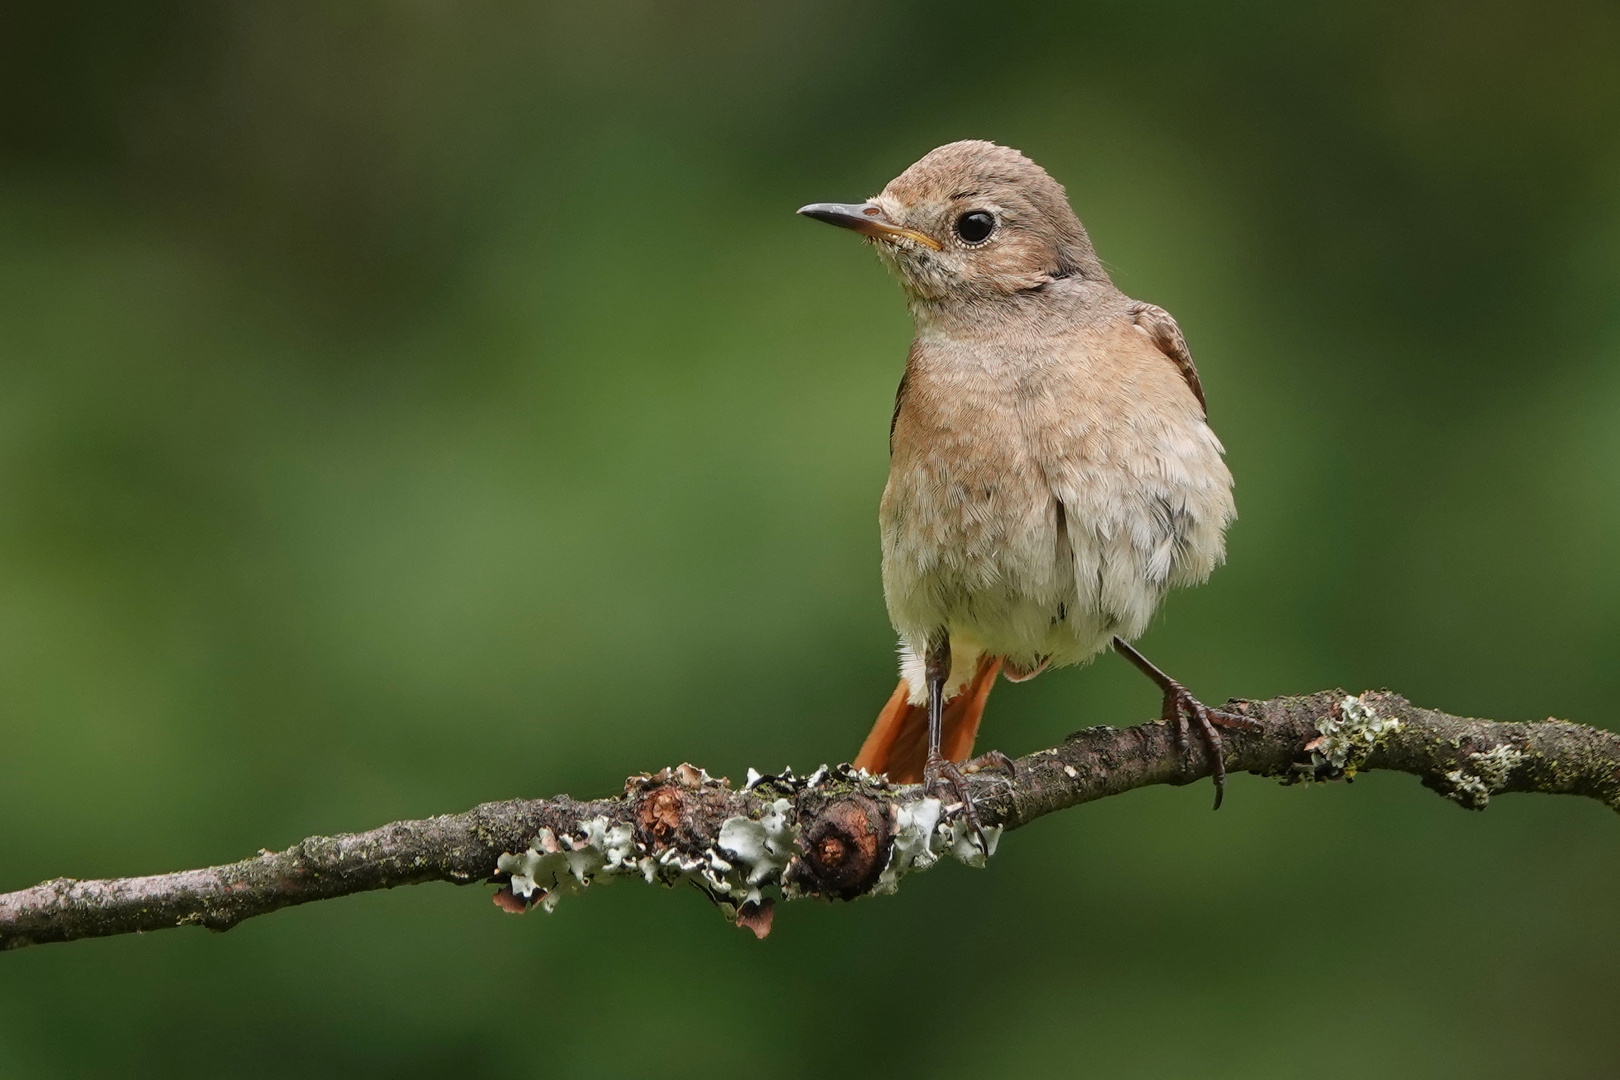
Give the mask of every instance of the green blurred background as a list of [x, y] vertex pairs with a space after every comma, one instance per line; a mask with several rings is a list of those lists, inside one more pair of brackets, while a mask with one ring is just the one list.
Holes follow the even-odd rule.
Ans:
[[[1611, 3], [1145, 4], [206, 4], [9, 1], [0, 23], [0, 887], [214, 864], [302, 838], [519, 795], [610, 793], [629, 772], [690, 759], [719, 773], [847, 759], [894, 680], [874, 528], [889, 411], [910, 328], [896, 286], [855, 239], [793, 217], [802, 202], [862, 198], [936, 143], [984, 136], [1022, 148], [1062, 180], [1123, 290], [1173, 310], [1192, 343], [1239, 488], [1229, 564], [1205, 587], [1173, 598], [1142, 646], [1207, 699], [1385, 685], [1452, 712], [1613, 724], [1620, 633], [1620, 9]], [[1612, 1076], [1620, 1046], [1620, 821], [1594, 803], [1516, 796], [1467, 815], [1399, 775], [1305, 790], [1238, 776], [1219, 815], [1207, 787], [1145, 790], [1045, 820], [1009, 838], [988, 872], [947, 866], [882, 901], [784, 908], [767, 943], [730, 927], [699, 897], [624, 884], [519, 920], [499, 914], [481, 889], [428, 886], [287, 910], [218, 936], [192, 931], [43, 947], [0, 957], [0, 1077], [433, 1077], [453, 1074], [1354, 1077]], [[986, 744], [1025, 753], [1083, 725], [1147, 718], [1155, 696], [1127, 665], [1107, 660], [996, 693]]]

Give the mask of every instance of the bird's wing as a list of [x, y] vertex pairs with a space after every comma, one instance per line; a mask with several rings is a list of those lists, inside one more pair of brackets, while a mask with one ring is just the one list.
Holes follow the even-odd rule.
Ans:
[[893, 455], [895, 431], [906, 394], [911, 371], [911, 365], [908, 357], [908, 362], [897, 388], [889, 432], [889, 445], [891, 458]]
[[889, 446], [891, 459], [894, 451], [895, 432], [907, 393], [914, 365], [921, 347], [920, 341], [914, 339], [909, 348], [905, 367], [897, 387], [889, 432]]
[[1162, 308], [1140, 301], [1133, 301], [1127, 311], [1137, 329], [1144, 333], [1163, 354], [1176, 366], [1207, 416], [1207, 406], [1199, 377], [1194, 362], [1183, 335], [1173, 317]]

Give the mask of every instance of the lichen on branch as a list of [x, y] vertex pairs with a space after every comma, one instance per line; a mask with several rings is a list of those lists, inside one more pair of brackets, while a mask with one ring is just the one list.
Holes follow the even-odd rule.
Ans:
[[[802, 776], [753, 772], [738, 789], [690, 765], [631, 777], [622, 796], [578, 801], [565, 796], [484, 804], [466, 813], [390, 824], [364, 833], [322, 837], [227, 865], [140, 878], [86, 881], [61, 878], [0, 896], [0, 949], [189, 925], [221, 930], [280, 908], [362, 892], [431, 881], [496, 883], [496, 903], [506, 910], [551, 909], [569, 894], [623, 877], [696, 888], [739, 924], [764, 937], [778, 899], [849, 899], [893, 892], [903, 875], [932, 865], [947, 855], [981, 866], [1001, 835], [1046, 814], [1143, 786], [1193, 783], [1213, 772], [1206, 748], [1179, 749], [1170, 726], [1156, 721], [1127, 728], [1095, 727], [1074, 733], [1056, 746], [969, 774], [966, 781], [989, 848], [981, 852], [960, 805], [943, 805], [915, 786], [894, 785], [844, 765]], [[1582, 795], [1620, 811], [1620, 734], [1563, 721], [1502, 722], [1460, 717], [1417, 707], [1392, 692], [1324, 693], [1228, 703], [1226, 708], [1255, 720], [1256, 728], [1226, 734], [1227, 769], [1296, 782], [1334, 780], [1375, 769], [1405, 772], [1464, 807], [1483, 811], [1496, 795], [1513, 792]]]
[[725, 913], [762, 937], [769, 931], [769, 913], [777, 900], [813, 897], [850, 899], [870, 893], [894, 892], [902, 875], [929, 867], [947, 853], [972, 866], [983, 866], [1002, 830], [994, 825], [984, 831], [987, 851], [980, 848], [960, 803], [946, 805], [914, 788], [897, 788], [852, 766], [824, 767], [801, 779], [790, 770], [768, 777], [751, 770], [746, 784], [737, 791], [692, 765], [630, 778], [618, 821], [601, 812], [560, 831], [544, 825], [523, 852], [500, 855], [495, 880], [503, 884], [494, 899], [503, 910], [520, 913], [537, 904], [550, 913], [563, 897], [626, 876], [670, 887], [692, 885]]

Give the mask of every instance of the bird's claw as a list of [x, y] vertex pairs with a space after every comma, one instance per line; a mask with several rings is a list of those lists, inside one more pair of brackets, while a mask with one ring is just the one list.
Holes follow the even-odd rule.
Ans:
[[971, 775], [989, 771], [1001, 772], [1010, 778], [1016, 777], [1016, 767], [1013, 761], [1004, 753], [998, 750], [991, 750], [962, 763], [961, 772]]
[[1189, 728], [1196, 724], [1209, 752], [1216, 792], [1213, 809], [1219, 809], [1222, 804], [1226, 778], [1223, 741], [1218, 731], [1220, 727], [1242, 730], [1257, 730], [1262, 726], [1254, 719], [1229, 712], [1209, 708], [1178, 683], [1172, 681], [1165, 691], [1161, 718], [1175, 726], [1177, 747], [1184, 756], [1190, 753]]
[[[959, 804], [964, 818], [971, 829], [981, 851], [988, 857], [990, 849], [962, 769], [936, 752], [930, 752], [925, 762], [923, 782], [924, 791], [930, 796], [939, 799], [945, 805]], [[974, 765], [991, 756], [987, 754], [975, 760]]]

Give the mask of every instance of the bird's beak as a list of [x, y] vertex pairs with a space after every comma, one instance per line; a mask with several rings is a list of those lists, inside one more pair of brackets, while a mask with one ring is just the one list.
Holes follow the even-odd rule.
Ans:
[[936, 251], [942, 250], [942, 244], [925, 234], [899, 226], [892, 222], [880, 207], [869, 202], [860, 204], [819, 203], [806, 205], [798, 210], [798, 214], [823, 222], [852, 230], [869, 237], [889, 241], [902, 238], [912, 240]]

